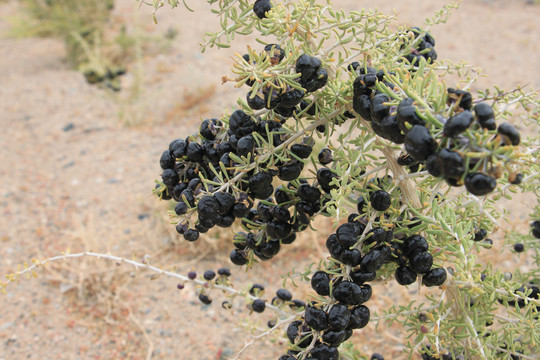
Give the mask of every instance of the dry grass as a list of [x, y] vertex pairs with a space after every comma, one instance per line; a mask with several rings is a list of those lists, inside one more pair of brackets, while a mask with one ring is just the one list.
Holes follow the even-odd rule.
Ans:
[[193, 117], [197, 117], [208, 112], [209, 108], [205, 103], [216, 93], [216, 85], [212, 84], [204, 87], [200, 87], [192, 91], [186, 91], [182, 96], [181, 100], [166, 114], [165, 119], [166, 122], [176, 122], [188, 116]]

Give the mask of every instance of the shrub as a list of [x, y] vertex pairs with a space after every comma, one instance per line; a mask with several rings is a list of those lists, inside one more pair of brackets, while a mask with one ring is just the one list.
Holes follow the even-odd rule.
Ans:
[[[242, 230], [235, 234], [229, 255], [233, 264], [249, 269], [284, 254], [299, 233], [311, 231], [314, 217], [329, 217], [336, 227], [325, 242], [329, 255], [302, 273], [288, 273], [288, 279], [308, 281], [314, 292], [306, 299], [293, 299], [288, 290], [279, 290], [271, 303], [261, 298], [264, 288], [255, 285], [246, 291], [234, 289], [228, 279], [228, 268], [218, 274], [206, 272], [201, 280], [193, 273], [188, 277], [123, 258], [90, 253], [73, 255], [100, 256], [196, 283], [200, 302], [211, 305], [213, 293], [220, 290], [245, 297], [254, 312], [275, 311], [278, 320], [270, 325], [273, 330], [285, 326], [289, 344], [279, 359], [352, 359], [361, 356], [345, 342], [371, 320], [370, 303], [374, 284], [383, 284], [394, 279], [401, 285], [434, 288], [419, 302], [392, 305], [375, 321], [399, 322], [408, 331], [409, 341], [403, 341], [410, 354], [417, 352], [425, 359], [533, 358], [539, 351], [539, 269], [538, 242], [539, 228], [537, 140], [519, 133], [512, 123], [538, 130], [538, 93], [524, 90], [468, 92], [474, 78], [464, 87], [444, 82], [445, 75], [453, 72], [469, 79], [471, 71], [465, 64], [443, 65], [437, 61], [436, 42], [429, 32], [431, 27], [446, 20], [454, 6], [447, 6], [420, 28], [392, 27], [393, 18], [371, 11], [346, 12], [314, 0], [281, 1], [208, 0], [220, 18], [221, 30], [207, 35], [201, 48], [233, 46], [234, 37], [255, 33], [259, 42], [237, 58], [230, 77], [222, 79], [246, 90], [246, 97], [239, 100], [237, 110], [202, 121], [198, 134], [172, 140], [159, 159], [162, 172], [153, 192], [162, 200], [173, 202], [172, 222], [186, 241], [196, 242], [201, 234], [241, 222]], [[516, 253], [528, 249], [534, 260], [529, 271], [508, 276], [491, 265], [478, 262], [477, 252], [492, 245], [488, 235], [496, 229], [503, 214], [494, 205], [501, 197], [510, 198], [517, 190], [530, 193], [536, 199], [530, 234], [511, 237]]]

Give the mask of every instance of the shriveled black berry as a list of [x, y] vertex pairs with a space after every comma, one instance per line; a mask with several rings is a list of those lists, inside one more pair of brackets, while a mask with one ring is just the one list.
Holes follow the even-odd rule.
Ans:
[[201, 302], [206, 305], [208, 305], [212, 303], [212, 299], [208, 296], [206, 294], [201, 293], [198, 297]]
[[316, 71], [320, 68], [322, 62], [318, 58], [307, 55], [308, 54], [303, 54], [297, 59], [296, 66], [296, 72], [301, 74], [300, 79], [301, 83], [305, 83], [311, 79], [315, 75]]
[[262, 191], [268, 188], [272, 183], [272, 175], [268, 172], [261, 171], [249, 177], [249, 188], [250, 190], [255, 192]]
[[433, 263], [432, 255], [425, 251], [421, 251], [423, 252], [418, 252], [413, 255], [410, 259], [410, 265], [409, 265], [412, 270], [418, 274], [424, 274], [430, 270]]
[[345, 249], [338, 243], [336, 234], [332, 234], [327, 238], [326, 245], [326, 246], [331, 256], [337, 259], [339, 259], [344, 251]]
[[286, 333], [287, 336], [290, 342], [294, 344], [302, 325], [302, 321], [296, 320], [290, 323], [287, 328]]
[[204, 148], [199, 144], [195, 142], [190, 142], [187, 146], [186, 151], [186, 155], [189, 161], [194, 162], [198, 162], [202, 161], [205, 153]]
[[312, 151], [312, 147], [304, 144], [295, 144], [290, 147], [291, 152], [297, 156], [302, 159], [306, 159], [310, 156]]
[[462, 90], [450, 88], [447, 89], [448, 93], [448, 98], [447, 102], [450, 106], [453, 102], [454, 103], [459, 101], [459, 107], [466, 110], [470, 110], [472, 105], [472, 96], [469, 92]]
[[199, 237], [199, 231], [198, 231], [194, 229], [187, 229], [184, 233], [183, 235], [185, 240], [192, 242], [197, 240]]
[[520, 253], [524, 251], [525, 249], [524, 245], [521, 243], [517, 243], [515, 244], [514, 244], [513, 248], [515, 252]]
[[174, 169], [175, 163], [175, 158], [171, 155], [170, 151], [167, 150], [162, 153], [160, 160], [160, 166], [163, 170], [170, 169]]
[[265, 100], [263, 95], [261, 92], [257, 93], [254, 95], [250, 92], [248, 92], [246, 96], [246, 101], [249, 107], [254, 110], [260, 110], [264, 108], [265, 106]]
[[405, 142], [405, 147], [408, 153], [414, 160], [419, 161], [424, 161], [430, 155], [434, 153], [437, 147], [437, 144], [426, 127], [419, 125], [414, 125], [410, 131], [406, 133], [404, 144]]
[[356, 244], [358, 235], [358, 228], [352, 223], [345, 223], [340, 225], [336, 231], [337, 241], [345, 250]]
[[314, 203], [319, 201], [321, 194], [320, 190], [315, 187], [311, 186], [307, 184], [303, 184], [298, 188], [297, 193], [297, 195], [300, 199], [310, 203]]
[[361, 253], [358, 249], [343, 249], [338, 258], [343, 264], [349, 265], [354, 267], [360, 264], [362, 258]]
[[264, 50], [270, 58], [272, 65], [276, 65], [277, 64], [283, 60], [285, 56], [285, 50], [284, 50], [277, 44], [269, 44], [264, 47]]
[[364, 197], [363, 196], [359, 196], [357, 200], [357, 210], [359, 214], [364, 214], [366, 211], [366, 207], [367, 203]]
[[228, 193], [222, 192], [216, 192], [213, 197], [217, 200], [218, 206], [218, 212], [221, 214], [225, 214], [229, 212], [234, 205], [235, 204], [235, 200], [234, 196]]
[[389, 101], [388, 95], [382, 93], [374, 96], [371, 100], [371, 118], [373, 122], [379, 123], [389, 114], [390, 108], [388, 105], [383, 104]]
[[373, 90], [369, 88], [374, 86], [377, 80], [376, 75], [372, 74], [368, 74], [366, 79], [366, 74], [361, 74], [354, 79], [353, 86], [353, 94], [356, 98], [362, 95], [371, 95], [372, 91]]
[[263, 260], [268, 260], [279, 253], [281, 247], [279, 239], [275, 238], [268, 240], [268, 241], [261, 244], [258, 249], [255, 250], [255, 254], [261, 258]]
[[520, 144], [520, 136], [519, 132], [515, 129], [515, 127], [508, 123], [501, 123], [497, 129], [497, 131], [506, 141], [515, 146]]
[[289, 236], [293, 230], [291, 225], [289, 223], [281, 221], [272, 221], [267, 224], [266, 231], [267, 233], [270, 237], [280, 239], [285, 238]]
[[322, 67], [321, 67], [316, 70], [316, 71], [314, 75], [306, 82], [302, 84], [306, 90], [306, 92], [313, 92], [325, 86], [328, 80], [328, 73], [326, 69]]
[[265, 289], [263, 285], [259, 284], [255, 283], [257, 284], [253, 284], [249, 291], [250, 295], [255, 296], [259, 296]]
[[223, 268], [218, 269], [218, 273], [220, 276], [227, 277], [231, 276], [231, 272], [229, 268], [227, 268], [223, 267]]
[[371, 193], [370, 198], [370, 202], [372, 207], [376, 210], [381, 211], [385, 211], [390, 207], [391, 203], [391, 198], [389, 194], [385, 191], [383, 190], [378, 190]]
[[415, 253], [420, 252], [427, 251], [429, 247], [427, 242], [425, 238], [420, 235], [413, 235], [406, 238], [403, 243], [402, 249], [404, 254], [409, 257]]
[[[376, 133], [376, 134], [392, 142], [397, 144], [401, 144], [404, 142], [405, 136], [400, 129], [398, 125], [397, 117], [394, 115], [388, 115], [379, 123], [378, 128], [375, 121], [372, 122], [373, 129]], [[376, 130], [376, 126], [378, 130]]]
[[208, 270], [204, 272], [203, 277], [204, 279], [209, 281], [215, 278], [216, 274], [213, 270]]
[[335, 331], [333, 330], [327, 330], [323, 333], [322, 338], [322, 340], [324, 343], [329, 345], [333, 347], [337, 347], [342, 343], [343, 343], [346, 337], [346, 330]]
[[288, 301], [292, 300], [292, 294], [286, 289], [278, 289], [276, 293], [277, 297], [281, 300], [284, 301]]
[[412, 105], [414, 103], [414, 99], [410, 98], [406, 98], [399, 103], [397, 110], [397, 117], [398, 125], [401, 131], [406, 134], [409, 130], [409, 128], [415, 125], [425, 125], [425, 121], [419, 117], [416, 111], [416, 107]]
[[425, 126], [425, 121], [419, 117], [416, 111], [416, 107], [409, 104], [409, 101], [405, 102], [403, 99], [398, 106], [397, 113], [397, 120], [399, 129], [406, 133], [408, 132], [409, 128], [415, 125], [420, 125]]
[[177, 139], [172, 142], [171, 142], [169, 146], [169, 150], [172, 156], [177, 159], [181, 158], [185, 156], [187, 144], [183, 139]]
[[367, 301], [371, 296], [371, 287], [367, 285], [360, 286], [352, 282], [348, 281], [343, 281], [336, 286], [333, 290], [333, 294], [334, 298], [344, 304], [349, 305], [359, 305]]
[[180, 216], [186, 213], [188, 209], [188, 206], [182, 201], [177, 204], [176, 203], [175, 210], [174, 208], [176, 214]]
[[351, 312], [346, 305], [339, 303], [335, 303], [329, 311], [327, 319], [328, 319], [328, 328], [332, 330], [337, 331], [343, 330], [347, 328], [351, 316]]
[[[309, 354], [313, 359], [322, 360], [338, 360], [339, 358], [339, 352], [337, 348], [323, 344], [318, 344], [311, 350]], [[306, 360], [309, 359], [308, 357]]]
[[213, 118], [215, 119], [205, 119], [201, 124], [199, 130], [200, 135], [205, 138], [209, 140], [215, 140], [216, 136], [217, 135], [222, 124], [220, 120]]
[[274, 218], [270, 210], [270, 206], [265, 204], [261, 202], [261, 203], [258, 204], [257, 209], [257, 214], [260, 220], [265, 223], [269, 222], [274, 219]]
[[470, 111], [466, 110], [461, 112], [447, 120], [444, 126], [443, 132], [445, 136], [449, 137], [453, 137], [467, 130], [472, 123], [474, 119], [473, 115]]
[[335, 178], [338, 178], [337, 174], [331, 170], [327, 168], [320, 168], [317, 172], [317, 180], [323, 190], [327, 193], [328, 193], [333, 189], [335, 189], [339, 186], [334, 184], [330, 185]]
[[181, 222], [177, 224], [175, 228], [178, 234], [183, 235], [188, 229], [187, 224], [183, 222]]
[[407, 266], [401, 266], [396, 269], [395, 276], [397, 282], [401, 285], [406, 286], [404, 285], [409, 285], [415, 282], [417, 278], [417, 274], [410, 268]]
[[199, 214], [200, 217], [212, 217], [219, 212], [219, 204], [215, 197], [208, 195], [202, 197], [199, 201], [197, 205], [197, 210]]
[[384, 263], [385, 259], [382, 253], [379, 249], [373, 249], [367, 253], [362, 259], [360, 264], [361, 266], [361, 270], [365, 272], [376, 272], [381, 268]]
[[255, 299], [251, 305], [252, 310], [255, 312], [260, 313], [264, 312], [266, 305], [265, 300], [259, 299]]
[[165, 169], [162, 174], [162, 179], [164, 184], [168, 187], [174, 188], [175, 185], [177, 185], [180, 179], [178, 174], [177, 174], [175, 170], [171, 169]]
[[296, 234], [297, 233], [293, 232], [287, 237], [282, 239], [280, 239], [281, 244], [286, 244], [284, 245], [291, 244], [296, 240]]
[[331, 150], [327, 148], [323, 148], [319, 153], [318, 155], [318, 159], [320, 164], [325, 165], [329, 164], [333, 160], [332, 156], [332, 152]]
[[312, 276], [311, 281], [311, 285], [314, 290], [318, 294], [322, 296], [328, 296], [330, 293], [330, 278], [329, 274], [323, 271], [316, 271]]
[[266, 13], [271, 10], [272, 6], [269, 0], [256, 0], [253, 6], [253, 11], [259, 19], [267, 18], [266, 17]]
[[383, 228], [377, 227], [375, 227], [370, 230], [369, 231], [364, 239], [364, 244], [369, 245], [369, 244], [373, 244], [375, 242], [380, 244], [381, 243], [386, 240], [386, 232]]
[[292, 194], [288, 191], [281, 185], [275, 188], [274, 197], [276, 204], [280, 205], [288, 202], [292, 200]]
[[496, 126], [495, 124], [493, 108], [489, 104], [482, 102], [475, 105], [474, 110], [475, 115], [477, 120], [483, 128], [487, 128], [489, 130], [495, 130]]
[[274, 207], [270, 208], [270, 212], [274, 218], [278, 220], [283, 222], [287, 222], [290, 220], [291, 216], [290, 212], [286, 207], [282, 206], [272, 206]]
[[362, 95], [358, 96], [354, 96], [353, 99], [353, 110], [360, 115], [363, 119], [367, 121], [371, 121], [371, 100], [369, 95]]
[[309, 102], [305, 100], [302, 100], [300, 103], [300, 107], [303, 112], [305, 109], [305, 113], [312, 116], [315, 116], [317, 112], [317, 107], [315, 103]]
[[230, 259], [233, 264], [240, 266], [245, 265], [247, 262], [247, 260], [243, 253], [239, 250], [237, 249], [233, 249], [230, 254]]
[[237, 153], [239, 156], [243, 156], [247, 157], [248, 155], [249, 154], [253, 152], [255, 144], [255, 141], [252, 135], [246, 135], [238, 140], [237, 145]]
[[485, 229], [480, 229], [474, 233], [473, 241], [475, 241], [477, 242], [485, 239], [487, 235], [487, 230]]
[[426, 160], [426, 169], [430, 175], [434, 176], [435, 177], [442, 177], [443, 173], [442, 164], [438, 157], [438, 156], [439, 155], [436, 153], [429, 155]]
[[308, 306], [305, 313], [304, 318], [305, 316], [305, 322], [308, 326], [314, 330], [318, 331], [322, 331], [328, 328], [328, 321], [326, 312], [322, 309], [317, 308], [312, 306]]
[[438, 160], [441, 165], [443, 176], [448, 177], [455, 177], [453, 178], [461, 177], [465, 170], [465, 163], [463, 157], [457, 152], [446, 149], [443, 149], [437, 153]]
[[235, 110], [229, 118], [229, 126], [232, 133], [237, 135], [241, 137], [250, 134], [257, 129], [257, 125], [250, 116], [245, 113], [244, 111], [240, 110]]
[[369, 282], [375, 280], [376, 276], [376, 272], [369, 272], [361, 269], [350, 273], [350, 276], [354, 283], [358, 285], [362, 285], [367, 282]]
[[422, 281], [424, 285], [429, 287], [438, 286], [442, 285], [446, 280], [447, 276], [447, 271], [443, 268], [433, 268], [425, 274], [423, 275], [422, 280]]
[[370, 317], [370, 309], [363, 305], [360, 305], [352, 310], [351, 313], [350, 320], [348, 326], [349, 329], [360, 329], [364, 327], [368, 324]]
[[279, 167], [278, 168], [278, 178], [284, 181], [291, 181], [299, 177], [299, 176], [302, 171], [303, 167], [303, 163], [294, 161], [287, 163]]
[[235, 203], [233, 207], [233, 216], [236, 218], [241, 218], [245, 217], [248, 213], [249, 212], [249, 208], [243, 203]]
[[470, 172], [465, 178], [465, 186], [469, 192], [475, 195], [480, 196], [485, 195], [493, 191], [497, 184], [496, 179], [490, 176], [483, 173], [477, 172]]

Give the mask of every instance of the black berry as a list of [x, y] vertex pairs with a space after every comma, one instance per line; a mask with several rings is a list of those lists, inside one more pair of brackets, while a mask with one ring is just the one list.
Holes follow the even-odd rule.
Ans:
[[422, 281], [424, 285], [429, 287], [442, 285], [445, 281], [447, 277], [447, 273], [445, 269], [441, 268], [433, 268], [425, 274], [423, 275], [422, 280]]
[[386, 210], [390, 207], [391, 203], [391, 198], [389, 194], [385, 191], [381, 190], [378, 190], [373, 192], [370, 196], [370, 202], [372, 206], [375, 210], [381, 211], [385, 211]]
[[261, 313], [265, 311], [266, 305], [265, 301], [261, 299], [258, 299], [254, 300], [251, 306], [251, 307], [254, 312]]

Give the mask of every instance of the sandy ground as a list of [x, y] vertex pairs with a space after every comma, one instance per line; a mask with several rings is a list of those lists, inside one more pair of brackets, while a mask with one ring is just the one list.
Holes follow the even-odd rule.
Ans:
[[[131, 0], [116, 1], [115, 17], [126, 22], [140, 22], [145, 33], [162, 36], [171, 26], [179, 30], [179, 36], [169, 51], [144, 57], [142, 63], [144, 74], [142, 94], [130, 102], [121, 100], [94, 86], [88, 85], [79, 73], [68, 68], [61, 40], [33, 38], [14, 39], [7, 36], [0, 38], [0, 141], [2, 148], [0, 166], [0, 274], [10, 273], [34, 257], [41, 258], [57, 255], [69, 248], [72, 252], [91, 250], [141, 259], [146, 254], [151, 254], [151, 263], [183, 272], [194, 269], [200, 272], [226, 265], [229, 245], [224, 244], [233, 233], [219, 237], [210, 234], [199, 244], [191, 246], [179, 240], [167, 223], [166, 207], [151, 196], [153, 182], [160, 174], [158, 158], [171, 140], [195, 131], [200, 117], [215, 117], [232, 108], [236, 98], [245, 94], [228, 84], [221, 86], [220, 78], [228, 73], [233, 52], [244, 52], [249, 39], [240, 39], [232, 49], [199, 53], [198, 46], [203, 33], [218, 27], [203, 1], [191, 4], [197, 12], [189, 13], [181, 8], [160, 10], [158, 26], [153, 24], [145, 7], [137, 12]], [[241, 349], [250, 336], [239, 324], [248, 320], [246, 307], [238, 300], [232, 312], [221, 311], [219, 295], [212, 306], [200, 306], [192, 287], [178, 292], [174, 280], [162, 278], [151, 281], [148, 273], [134, 273], [132, 268], [90, 259], [76, 259], [50, 268], [32, 280], [23, 280], [10, 286], [0, 305], [0, 359], [150, 359], [180, 359], [221, 360]], [[489, 77], [481, 79], [476, 90], [495, 84], [508, 88], [526, 84], [540, 89], [540, 7], [521, 1], [486, 1], [468, 0], [447, 22], [432, 29], [440, 58], [480, 64]], [[298, 245], [291, 246], [290, 255], [263, 265], [252, 275], [236, 270], [233, 277], [240, 288], [254, 281], [268, 285], [268, 298], [280, 285], [279, 278], [292, 260], [298, 267], [321, 256], [320, 246], [329, 230], [328, 224], [320, 224], [319, 233]], [[385, 13], [399, 12], [400, 23], [416, 26], [445, 3], [439, 0], [403, 0], [376, 4]], [[375, 330], [369, 326], [357, 339], [358, 348], [368, 354], [377, 351], [396, 359], [403, 358], [399, 337], [389, 331], [375, 341], [363, 341]], [[275, 359], [287, 345], [282, 337], [276, 337], [277, 346], [264, 342], [242, 355], [241, 359]], [[8, 18], [18, 12], [15, 2], [0, 2], [0, 32], [9, 31]], [[516, 211], [514, 226], [523, 228], [529, 204], [512, 202]], [[373, 300], [384, 306], [400, 295], [386, 291], [382, 285]], [[336, 1], [338, 6], [351, 10], [374, 5], [373, 1], [343, 1]], [[262, 330], [271, 314], [249, 316]], [[134, 83], [135, 64], [123, 80], [126, 87]], [[505, 265], [506, 257], [496, 259]]]

